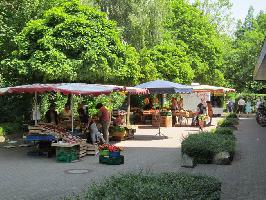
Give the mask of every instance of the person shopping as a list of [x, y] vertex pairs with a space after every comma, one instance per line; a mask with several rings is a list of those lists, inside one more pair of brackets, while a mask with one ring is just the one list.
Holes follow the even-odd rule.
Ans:
[[209, 123], [207, 125], [211, 126], [213, 114], [213, 111], [212, 106], [210, 101], [206, 101], [207, 105], [207, 113], [210, 119]]
[[96, 117], [93, 117], [91, 120], [89, 128], [90, 132], [91, 140], [93, 145], [95, 145], [96, 142], [99, 138], [101, 141], [101, 142], [105, 143], [105, 139], [104, 139], [102, 134], [99, 132], [96, 122], [96, 120], [97, 122]]
[[111, 116], [109, 111], [108, 110], [102, 103], [98, 103], [95, 108], [99, 110], [98, 116], [100, 120], [100, 122], [102, 125], [103, 132], [103, 136], [107, 143], [109, 142], [109, 128], [111, 120]]

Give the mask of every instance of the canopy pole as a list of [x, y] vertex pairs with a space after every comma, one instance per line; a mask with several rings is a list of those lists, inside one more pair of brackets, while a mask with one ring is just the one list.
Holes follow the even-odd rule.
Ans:
[[35, 125], [36, 127], [38, 123], [37, 120], [37, 93], [35, 90], [35, 95], [34, 100], [35, 98], [34, 103], [34, 110], [35, 112], [34, 111], [35, 119]]
[[127, 113], [126, 124], [127, 126], [130, 125], [130, 95], [128, 92], [127, 98], [128, 96], [127, 109]]
[[70, 104], [71, 110], [71, 130], [73, 134], [74, 125], [73, 114], [73, 94], [71, 94], [71, 106]]

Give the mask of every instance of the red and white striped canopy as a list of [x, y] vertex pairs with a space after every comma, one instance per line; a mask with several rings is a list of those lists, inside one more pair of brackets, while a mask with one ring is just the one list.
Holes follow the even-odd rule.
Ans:
[[146, 89], [145, 89], [130, 87], [111, 85], [92, 84], [80, 83], [59, 83], [57, 84], [38, 84], [24, 85], [5, 88], [0, 88], [0, 94], [11, 93], [19, 94], [24, 93], [33, 93], [38, 92], [36, 93], [53, 92], [60, 92], [66, 95], [68, 94], [83, 95], [91, 95], [96, 96], [102, 94], [109, 94], [113, 92], [122, 91], [127, 92], [130, 94], [147, 94], [150, 92]]

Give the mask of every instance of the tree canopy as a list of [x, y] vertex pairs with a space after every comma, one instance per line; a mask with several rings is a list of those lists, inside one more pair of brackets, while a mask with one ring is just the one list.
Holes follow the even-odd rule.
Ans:
[[141, 0], [115, 0], [111, 1], [99, 0], [26, 0], [14, 1], [2, 0], [0, 4], [0, 59], [1, 63], [0, 84], [5, 85], [40, 82], [72, 82], [105, 83], [128, 85], [134, 85], [144, 81], [162, 79], [189, 84], [193, 82], [208, 84], [234, 87], [239, 91], [258, 91], [264, 87], [262, 83], [253, 81], [252, 73], [265, 37], [265, 29], [266, 19], [264, 11], [254, 17], [254, 9], [250, 9], [244, 22], [238, 22], [234, 34], [227, 32], [234, 22], [230, 16], [232, 4], [230, 0], [195, 0], [193, 4], [186, 0], [155, 0], [151, 1]]
[[15, 37], [15, 41], [18, 49], [12, 52], [13, 56], [7, 59], [2, 62], [4, 76], [8, 76], [12, 75], [12, 81], [17, 81], [21, 83], [41, 81], [44, 82], [67, 81], [75, 81], [105, 83], [119, 82], [120, 83], [136, 84], [139, 77], [140, 69], [136, 60], [136, 51], [131, 47], [125, 45], [121, 42], [115, 22], [108, 20], [105, 14], [92, 8], [81, 5], [77, 1], [65, 2], [62, 6], [55, 7], [45, 12], [42, 18], [28, 22], [20, 34]]

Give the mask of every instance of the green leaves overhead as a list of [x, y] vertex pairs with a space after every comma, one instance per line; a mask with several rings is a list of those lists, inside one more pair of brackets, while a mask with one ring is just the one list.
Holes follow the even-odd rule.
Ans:
[[[120, 83], [126, 80], [131, 84], [137, 84], [139, 67], [136, 63], [136, 53], [133, 49], [122, 44], [115, 23], [107, 19], [105, 14], [87, 6], [83, 6], [74, 1], [64, 3], [62, 6], [53, 8], [45, 13], [42, 19], [30, 21], [19, 35], [15, 39], [18, 49], [13, 52], [13, 59], [3, 61], [7, 73], [13, 71], [22, 78], [19, 82], [34, 82], [40, 80], [44, 82], [69, 81], [95, 82], [100, 83], [116, 82]], [[136, 74], [132, 74], [132, 70], [136, 72]]]
[[[164, 43], [156, 46], [150, 50], [143, 50], [142, 54], [142, 64], [144, 67], [143, 69], [145, 76], [148, 80], [153, 80], [152, 77], [149, 79], [149, 75], [150, 71], [147, 70], [150, 65], [155, 73], [158, 74], [154, 75], [160, 79], [164, 79], [180, 83], [191, 83], [194, 76], [194, 73], [190, 65], [190, 61], [189, 57], [186, 53], [187, 47], [183, 42], [179, 45], [174, 45], [170, 43]], [[153, 63], [153, 65], [150, 64]]]

